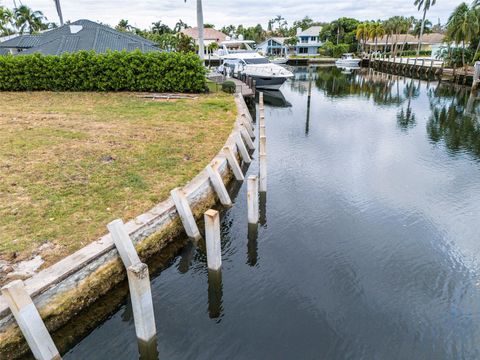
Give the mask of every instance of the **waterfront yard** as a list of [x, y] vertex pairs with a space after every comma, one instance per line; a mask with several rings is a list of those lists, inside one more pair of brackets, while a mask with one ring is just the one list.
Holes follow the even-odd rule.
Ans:
[[0, 198], [0, 260], [15, 261], [28, 258], [42, 249], [49, 249], [43, 256], [49, 264], [78, 249], [106, 233], [106, 224], [116, 218], [128, 220], [144, 212], [160, 201], [166, 199], [171, 189], [185, 183], [196, 175], [218, 152], [232, 129], [236, 111], [233, 96], [224, 94], [200, 95], [193, 99], [169, 100], [155, 100], [140, 98], [137, 94], [121, 93], [64, 93], [37, 92], [33, 93], [0, 93]]

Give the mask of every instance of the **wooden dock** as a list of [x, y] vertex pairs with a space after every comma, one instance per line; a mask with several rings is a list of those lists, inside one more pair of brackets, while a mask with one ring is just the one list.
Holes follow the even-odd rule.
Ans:
[[236, 85], [236, 91], [237, 93], [241, 93], [244, 97], [253, 96], [255, 95], [255, 93], [253, 89], [248, 85], [244, 82], [236, 78], [231, 77], [233, 78], [229, 78], [226, 80], [233, 81]]

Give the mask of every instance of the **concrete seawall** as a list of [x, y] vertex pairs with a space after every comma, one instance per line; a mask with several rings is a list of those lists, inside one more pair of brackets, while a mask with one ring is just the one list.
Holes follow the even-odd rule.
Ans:
[[[111, 290], [127, 276], [109, 233], [25, 281], [26, 290], [33, 300], [50, 332], [54, 332], [66, 324], [74, 316]], [[169, 198], [148, 211], [125, 224], [142, 261], [146, 261], [149, 257], [160, 252], [184, 231], [171, 196]], [[15, 322], [5, 299], [0, 295], [0, 359], [14, 359], [25, 353], [28, 349], [24, 338]], [[217, 203], [218, 199], [210, 183], [207, 171], [203, 170], [183, 188], [196, 220], [200, 219], [206, 209]], [[220, 148], [219, 154], [210, 163], [220, 174], [226, 183], [234, 177]], [[237, 121], [242, 114], [250, 116], [245, 101], [241, 95], [236, 95]], [[234, 140], [237, 130], [233, 129], [225, 144], [233, 149], [238, 158], [238, 149]]]

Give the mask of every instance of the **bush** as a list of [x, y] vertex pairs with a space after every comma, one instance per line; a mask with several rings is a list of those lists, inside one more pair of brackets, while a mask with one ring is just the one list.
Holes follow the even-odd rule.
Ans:
[[92, 51], [85, 51], [57, 56], [36, 54], [32, 55], [0, 56], [0, 91], [110, 91], [181, 92], [199, 92], [204, 91], [206, 87], [205, 70], [199, 58], [194, 54], [171, 53], [159, 52], [143, 53], [138, 50], [134, 52], [110, 52], [99, 54]]
[[347, 53], [350, 49], [350, 45], [348, 44], [343, 43], [336, 45], [329, 41], [326, 41], [322, 47], [320, 47], [318, 51], [320, 55], [332, 57], [337, 58], [341, 57], [344, 53]]
[[225, 81], [222, 85], [222, 91], [223, 91], [227, 93], [232, 94], [236, 92], [236, 84], [232, 81]]

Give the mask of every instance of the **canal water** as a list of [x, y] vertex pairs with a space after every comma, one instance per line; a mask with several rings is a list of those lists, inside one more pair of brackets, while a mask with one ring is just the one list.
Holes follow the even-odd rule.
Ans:
[[[159, 358], [170, 359], [480, 359], [480, 126], [478, 122], [479, 107], [465, 88], [376, 73], [369, 70], [345, 71], [334, 68], [318, 68], [310, 75], [305, 68], [298, 68], [294, 79], [284, 84], [280, 91], [265, 94], [268, 150], [268, 193], [261, 200], [261, 223], [257, 229], [247, 227], [246, 183], [235, 189], [235, 206], [222, 214], [222, 245], [223, 265], [221, 276], [208, 275], [204, 250], [188, 247], [152, 279]], [[134, 359], [139, 358], [131, 307], [126, 297], [123, 304], [104, 322], [67, 352], [65, 359]], [[257, 153], [248, 173], [258, 173]]]

